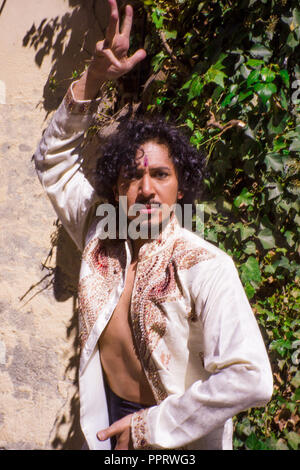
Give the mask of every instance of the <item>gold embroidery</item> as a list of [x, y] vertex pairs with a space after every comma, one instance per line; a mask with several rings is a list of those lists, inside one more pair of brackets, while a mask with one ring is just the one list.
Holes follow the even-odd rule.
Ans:
[[132, 434], [132, 438], [135, 449], [145, 450], [149, 450], [153, 449], [148, 442], [146, 437], [148, 434], [148, 430], [147, 423], [145, 418], [147, 414], [147, 410], [141, 410], [133, 414], [131, 426]]
[[108, 241], [101, 241], [97, 238], [91, 241], [84, 250], [83, 257], [84, 261], [88, 264], [92, 272], [80, 281], [78, 290], [79, 312], [79, 335], [82, 349], [101, 311], [108, 301], [113, 289], [116, 279], [120, 279], [125, 268], [125, 253], [124, 244]]
[[[175, 220], [171, 220], [159, 239], [147, 244], [142, 247], [144, 256], [139, 260], [134, 288], [131, 301], [131, 321], [135, 341], [143, 367], [158, 403], [165, 399], [168, 395], [161, 380], [160, 373], [161, 367], [167, 367], [171, 358], [166, 345], [161, 341], [167, 333], [167, 321], [165, 306], [168, 302], [180, 300], [183, 296], [183, 292], [178, 274], [179, 271], [189, 269], [196, 264], [214, 256], [203, 248], [191, 246], [190, 242], [180, 238], [181, 233]], [[83, 258], [90, 268], [91, 273], [80, 281], [79, 288], [80, 332], [81, 344], [84, 345], [98, 317], [108, 301], [117, 281], [120, 281], [126, 265], [124, 242], [108, 240], [102, 241], [95, 237], [87, 246], [83, 254]], [[159, 349], [157, 357], [154, 353], [159, 345]], [[189, 320], [193, 320], [193, 315], [188, 315]]]
[[78, 102], [74, 100], [71, 89], [71, 87], [70, 86], [64, 98], [64, 102], [66, 107], [69, 112], [72, 112], [78, 114], [92, 114], [96, 112], [99, 104], [97, 101]]
[[178, 269], [182, 270], [191, 268], [195, 265], [202, 261], [204, 261], [213, 258], [215, 255], [211, 253], [207, 250], [199, 247], [195, 248], [190, 248], [187, 240], [177, 239], [174, 244], [174, 249], [173, 258], [175, 262]]
[[[177, 270], [189, 269], [194, 265], [202, 261], [214, 256], [203, 248], [190, 248], [188, 242], [184, 240], [176, 239], [170, 244], [170, 237], [166, 238], [160, 242], [165, 244], [164, 249], [154, 256], [148, 257], [141, 261], [138, 268], [135, 289], [132, 296], [131, 311], [131, 318], [134, 335], [139, 352], [140, 358], [149, 381], [152, 386], [153, 392], [158, 403], [159, 403], [168, 396], [161, 380], [154, 353], [161, 340], [166, 335], [167, 323], [163, 304], [172, 301], [178, 301], [183, 295], [179, 279], [177, 275]], [[168, 354], [168, 350], [160, 351], [160, 357], [164, 357], [163, 354]]]

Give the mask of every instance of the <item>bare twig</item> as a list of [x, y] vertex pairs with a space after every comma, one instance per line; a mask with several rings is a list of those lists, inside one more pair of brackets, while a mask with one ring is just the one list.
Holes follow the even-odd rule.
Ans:
[[172, 60], [179, 68], [183, 73], [188, 74], [189, 72], [188, 68], [178, 60], [168, 43], [164, 33], [163, 31], [159, 31], [159, 35], [162, 42], [163, 46], [165, 50]]
[[[218, 121], [217, 120], [214, 113], [209, 109], [208, 110], [210, 117], [206, 124], [206, 127], [214, 127], [220, 129], [221, 131], [220, 135], [224, 132], [233, 127], [237, 126], [242, 128], [246, 126], [246, 122], [245, 124], [242, 120], [234, 119], [233, 119], [224, 124]], [[205, 104], [205, 105], [208, 109], [211, 104], [211, 99], [209, 99]]]

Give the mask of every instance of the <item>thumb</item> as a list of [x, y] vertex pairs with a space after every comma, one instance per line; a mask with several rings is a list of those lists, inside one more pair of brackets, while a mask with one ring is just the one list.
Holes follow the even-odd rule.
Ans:
[[117, 434], [118, 431], [114, 428], [114, 425], [111, 426], [105, 429], [101, 430], [97, 432], [97, 437], [100, 441], [104, 441], [113, 436]]
[[130, 427], [131, 416], [133, 416], [130, 414], [113, 423], [112, 425], [105, 429], [101, 430], [97, 432], [97, 438], [101, 441], [107, 440], [107, 439], [111, 437], [122, 433], [126, 428]]

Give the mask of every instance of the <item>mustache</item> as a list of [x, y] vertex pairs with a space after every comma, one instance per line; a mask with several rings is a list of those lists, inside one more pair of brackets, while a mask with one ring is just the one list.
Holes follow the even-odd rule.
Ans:
[[154, 205], [158, 207], [162, 206], [160, 202], [153, 199], [138, 198], [140, 199], [136, 200], [135, 204], [142, 204], [146, 206], [147, 205]]

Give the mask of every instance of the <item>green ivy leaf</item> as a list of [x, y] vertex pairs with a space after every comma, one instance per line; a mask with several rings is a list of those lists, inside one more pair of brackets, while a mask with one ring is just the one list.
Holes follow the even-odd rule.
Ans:
[[249, 192], [247, 188], [243, 188], [239, 196], [237, 196], [234, 200], [234, 206], [238, 208], [239, 208], [242, 206], [248, 206], [252, 204], [253, 202], [253, 194]]
[[294, 450], [298, 450], [300, 446], [300, 435], [293, 431], [291, 431], [287, 433], [286, 437], [289, 444], [292, 448]]
[[281, 267], [289, 271], [290, 271], [294, 270], [292, 269], [293, 267], [287, 257], [283, 256], [281, 256], [281, 258], [273, 263], [273, 266], [277, 267]]
[[227, 78], [227, 75], [223, 72], [217, 69], [215, 69], [211, 67], [206, 73], [204, 78], [207, 83], [213, 82], [224, 88], [224, 79]]
[[259, 59], [249, 59], [246, 63], [246, 65], [249, 65], [251, 67], [259, 67], [264, 64], [264, 61]]
[[252, 241], [248, 241], [250, 242], [247, 242], [245, 246], [244, 251], [246, 254], [251, 255], [253, 254], [254, 256], [256, 253], [256, 246], [254, 242]]
[[267, 103], [273, 94], [277, 92], [277, 88], [275, 84], [273, 83], [258, 83], [254, 85], [254, 89], [261, 99], [264, 105]]
[[214, 243], [217, 243], [218, 239], [218, 236], [216, 231], [212, 229], [206, 229], [205, 232], [205, 239]]
[[258, 233], [257, 237], [261, 243], [264, 249], [270, 249], [275, 247], [276, 246], [276, 242], [272, 232], [269, 228], [265, 228]]
[[261, 281], [261, 274], [259, 264], [256, 258], [252, 256], [250, 256], [245, 263], [241, 265], [241, 278], [243, 282], [248, 283], [254, 283], [257, 285], [259, 285]]
[[251, 96], [253, 96], [253, 92], [250, 90], [249, 90], [245, 92], [243, 90], [240, 94], [239, 92], [238, 101], [240, 102], [244, 101], [246, 99]]
[[229, 105], [232, 99], [235, 95], [236, 94], [232, 92], [228, 94], [227, 94], [221, 103], [221, 107], [223, 107], [223, 108]]
[[202, 80], [201, 76], [195, 76], [191, 82], [190, 84], [188, 96], [188, 101], [190, 101], [196, 97], [200, 96], [201, 93], [203, 88], [204, 84]]
[[196, 146], [198, 148], [201, 142], [203, 141], [204, 137], [204, 135], [199, 131], [197, 129], [191, 137], [190, 140], [191, 144]]
[[291, 381], [291, 385], [296, 388], [300, 387], [300, 371], [297, 371], [295, 375]]
[[281, 70], [280, 70], [279, 74], [284, 84], [288, 89], [290, 85], [290, 83], [289, 74], [287, 70], [283, 69]]
[[287, 159], [278, 153], [276, 153], [272, 152], [272, 153], [267, 154], [264, 160], [265, 163], [268, 171], [271, 169], [275, 170], [273, 171], [278, 171], [282, 172]]
[[300, 152], [300, 137], [298, 136], [296, 137], [295, 137], [289, 148], [290, 151]]
[[276, 76], [275, 72], [271, 70], [271, 69], [267, 67], [263, 67], [260, 72], [262, 80], [265, 82], [272, 82], [275, 80]]
[[247, 85], [248, 87], [254, 83], [258, 82], [260, 75], [260, 71], [258, 70], [252, 70], [247, 78]]
[[163, 25], [164, 18], [163, 17], [164, 12], [160, 9], [159, 8], [155, 8], [152, 13], [151, 17], [157, 29], [161, 29]]
[[160, 68], [163, 62], [166, 57], [165, 53], [162, 51], [156, 55], [152, 60], [152, 64], [154, 72], [157, 72]]
[[268, 446], [265, 443], [258, 439], [255, 433], [251, 433], [249, 437], [247, 439], [245, 443], [248, 449], [253, 450], [268, 450]]
[[280, 91], [280, 101], [281, 105], [284, 110], [288, 110], [288, 103], [287, 98], [282, 88]]
[[291, 347], [291, 342], [287, 340], [283, 339], [279, 339], [271, 342], [270, 346], [270, 350], [275, 350], [281, 357], [285, 357], [289, 349], [290, 351]]
[[281, 112], [280, 114], [278, 113], [275, 115], [273, 114], [268, 123], [267, 128], [270, 135], [276, 135], [281, 134], [284, 130], [286, 126], [286, 122], [287, 122], [289, 118], [289, 114], [285, 112]]
[[269, 201], [273, 199], [275, 199], [283, 194], [283, 189], [280, 183], [268, 183], [266, 186], [266, 187], [268, 191], [268, 199]]
[[250, 50], [250, 54], [254, 57], [262, 57], [265, 59], [269, 59], [272, 55], [273, 54], [272, 50], [268, 48], [261, 44], [255, 44]]
[[186, 120], [185, 122], [188, 127], [193, 131], [194, 129], [194, 125], [193, 121], [189, 120], [191, 119], [186, 119]]
[[299, 44], [299, 42], [295, 36], [296, 35], [292, 32], [289, 34], [286, 41], [288, 45], [292, 50], [296, 48]]
[[293, 25], [295, 28], [300, 26], [300, 9], [294, 8], [293, 11]]
[[244, 287], [245, 289], [246, 294], [249, 300], [252, 299], [255, 294], [256, 290], [250, 283], [246, 283]]
[[255, 231], [256, 231], [255, 228], [247, 226], [243, 224], [241, 224], [240, 228], [241, 240], [243, 241], [248, 238], [254, 235]]

